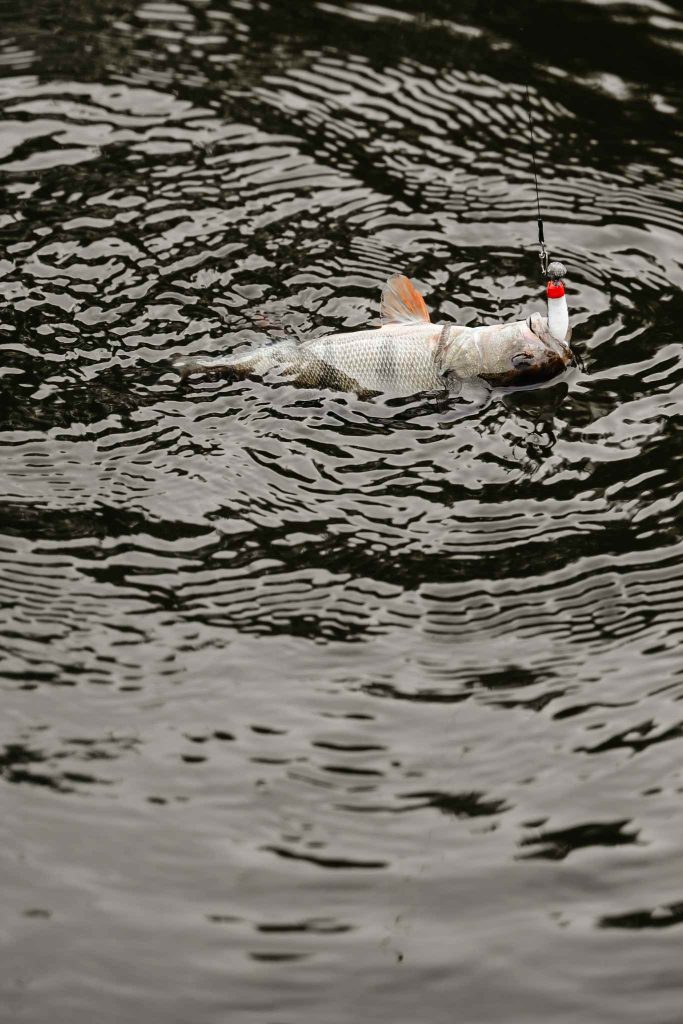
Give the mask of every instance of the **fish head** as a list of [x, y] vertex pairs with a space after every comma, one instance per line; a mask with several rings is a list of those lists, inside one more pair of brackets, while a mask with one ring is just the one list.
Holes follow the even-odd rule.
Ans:
[[517, 338], [512, 332], [506, 346], [507, 351], [501, 362], [509, 361], [509, 367], [502, 365], [500, 369], [505, 384], [509, 386], [520, 386], [547, 381], [559, 373], [571, 362], [572, 356], [568, 341], [571, 332], [563, 343], [555, 339], [548, 329], [546, 318], [539, 314], [535, 314], [522, 324]]
[[539, 314], [533, 314], [528, 320], [479, 327], [475, 329], [446, 325], [437, 345], [435, 355], [437, 366], [442, 376], [450, 376], [460, 381], [479, 377], [494, 387], [523, 386], [548, 380], [563, 370], [571, 359], [571, 350], [566, 342], [559, 342], [549, 332], [546, 319]]

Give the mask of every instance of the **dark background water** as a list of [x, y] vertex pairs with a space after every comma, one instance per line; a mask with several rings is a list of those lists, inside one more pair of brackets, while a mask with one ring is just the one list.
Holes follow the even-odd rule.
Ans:
[[[2, 124], [0, 635], [2, 658], [0, 1019], [11, 1023], [336, 1024], [360, 1021], [679, 1024], [683, 1011], [683, 723], [681, 478], [683, 218], [683, 17], [667, 3], [315, 3], [14, 0], [2, 8]], [[197, 379], [184, 388], [168, 367], [171, 353], [221, 353], [281, 331], [324, 332], [363, 326], [375, 318], [380, 285], [393, 269], [413, 275], [437, 316], [473, 323], [523, 315], [539, 305], [533, 189], [522, 102], [528, 80], [535, 112], [542, 199], [551, 251], [568, 262], [577, 368], [546, 389], [508, 397], [457, 424], [427, 400], [363, 401], [348, 395]]]

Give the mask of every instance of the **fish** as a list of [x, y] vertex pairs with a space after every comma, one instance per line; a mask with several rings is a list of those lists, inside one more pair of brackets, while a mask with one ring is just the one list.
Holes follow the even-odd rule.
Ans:
[[[555, 281], [553, 298], [548, 284], [549, 319], [536, 312], [525, 319], [506, 323], [469, 327], [450, 322], [433, 324], [423, 296], [405, 275], [395, 274], [385, 283], [380, 304], [380, 327], [327, 335], [302, 341], [291, 339], [273, 342], [246, 352], [212, 358], [183, 358], [173, 364], [183, 377], [196, 373], [215, 373], [235, 379], [264, 376], [274, 373], [301, 388], [330, 388], [366, 396], [380, 394], [408, 396], [424, 392], [442, 391], [459, 394], [465, 382], [475, 382], [488, 388], [526, 386], [546, 381], [561, 372], [571, 362], [570, 336], [563, 286]], [[550, 326], [564, 337], [556, 337]]]

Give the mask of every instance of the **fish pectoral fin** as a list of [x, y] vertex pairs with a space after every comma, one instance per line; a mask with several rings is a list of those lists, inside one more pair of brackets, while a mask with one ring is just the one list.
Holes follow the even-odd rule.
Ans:
[[481, 411], [491, 402], [491, 391], [484, 381], [477, 378], [467, 380], [462, 392], [461, 399], [470, 407], [470, 411]]
[[430, 316], [423, 298], [419, 292], [405, 275], [396, 274], [389, 279], [383, 289], [380, 307], [380, 314], [382, 325], [400, 324], [430, 323]]
[[462, 391], [462, 382], [455, 372], [452, 370], [448, 369], [439, 373], [440, 378], [446, 391], [452, 396], [457, 396]]
[[446, 426], [480, 413], [487, 407], [491, 400], [491, 391], [483, 382], [476, 379], [469, 379], [461, 384], [457, 392], [448, 394], [448, 399], [454, 397], [458, 400], [449, 405], [448, 411], [441, 425]]

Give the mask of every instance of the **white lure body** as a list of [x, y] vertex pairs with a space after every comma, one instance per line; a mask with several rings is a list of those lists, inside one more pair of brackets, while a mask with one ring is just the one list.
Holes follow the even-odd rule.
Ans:
[[567, 302], [563, 284], [559, 282], [550, 282], [547, 287], [548, 328], [553, 338], [561, 342], [566, 342], [569, 328], [569, 316]]

